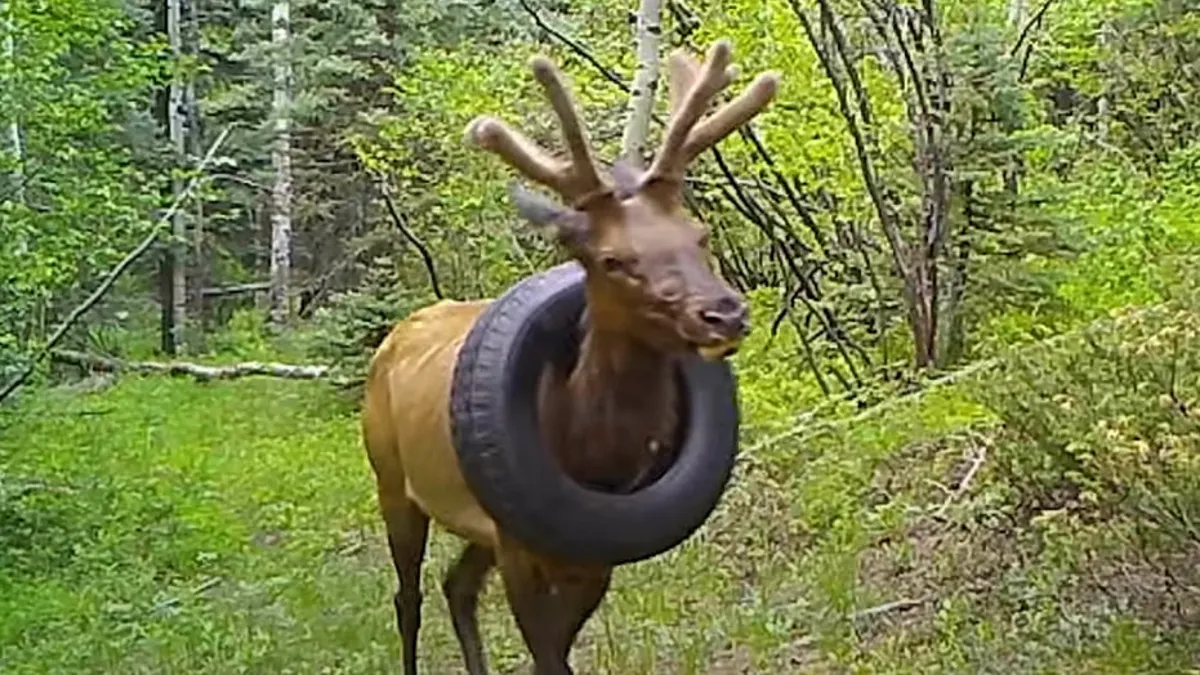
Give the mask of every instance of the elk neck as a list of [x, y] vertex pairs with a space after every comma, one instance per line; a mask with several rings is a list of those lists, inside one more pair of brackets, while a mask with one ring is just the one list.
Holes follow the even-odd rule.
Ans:
[[634, 489], [667, 468], [678, 446], [679, 396], [674, 357], [647, 345], [621, 330], [610, 328], [593, 316], [585, 321], [578, 357], [572, 370], [550, 390], [559, 390], [559, 398], [543, 397], [541, 410], [546, 423], [547, 441], [564, 469], [573, 479], [596, 489], [619, 492]]

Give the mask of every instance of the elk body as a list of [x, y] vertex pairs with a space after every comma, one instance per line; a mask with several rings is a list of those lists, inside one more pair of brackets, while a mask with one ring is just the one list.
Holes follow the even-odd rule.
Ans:
[[[522, 217], [545, 230], [584, 268], [587, 309], [577, 361], [566, 370], [547, 366], [538, 389], [538, 417], [543, 440], [567, 476], [594, 489], [620, 493], [635, 490], [679, 442], [679, 381], [672, 376], [675, 358], [692, 352], [714, 361], [732, 353], [749, 328], [746, 302], [713, 271], [706, 228], [686, 215], [682, 207], [683, 175], [689, 162], [761, 111], [775, 95], [777, 75], [761, 74], [745, 91], [702, 120], [704, 113], [733, 77], [728, 43], [721, 41], [712, 46], [703, 65], [679, 50], [669, 57], [670, 116], [662, 147], [646, 171], [619, 162], [607, 178], [597, 171], [584, 130], [558, 70], [544, 57], [533, 59], [532, 70], [554, 108], [570, 155], [567, 161], [552, 157], [519, 132], [493, 117], [478, 117], [467, 127], [467, 141], [494, 153], [528, 179], [554, 190], [567, 205], [518, 189], [512, 194]], [[554, 559], [511, 538], [484, 510], [464, 479], [451, 434], [451, 386], [456, 360], [469, 331], [491, 301], [443, 301], [420, 310], [395, 326], [373, 356], [367, 380], [362, 425], [367, 453], [377, 479], [378, 499], [399, 584], [395, 605], [405, 675], [416, 675], [416, 650], [422, 600], [419, 582], [430, 518], [467, 542], [441, 584], [469, 674], [487, 673], [476, 617], [477, 598], [490, 570], [498, 567], [507, 599], [539, 675], [570, 675], [568, 656], [575, 637], [608, 591], [612, 565]]]

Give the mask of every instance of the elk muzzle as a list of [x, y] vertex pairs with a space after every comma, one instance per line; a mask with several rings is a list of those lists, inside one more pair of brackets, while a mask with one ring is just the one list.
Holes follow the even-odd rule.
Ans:
[[730, 356], [736, 352], [744, 338], [748, 335], [751, 324], [748, 304], [741, 298], [730, 291], [716, 295], [697, 299], [693, 304], [690, 310], [692, 321], [697, 328], [700, 338], [691, 340], [697, 353], [706, 360], [713, 361]]

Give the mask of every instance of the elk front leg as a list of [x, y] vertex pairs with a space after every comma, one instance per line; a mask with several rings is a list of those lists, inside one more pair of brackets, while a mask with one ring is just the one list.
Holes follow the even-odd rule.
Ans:
[[525, 642], [534, 660], [534, 675], [574, 675], [568, 663], [569, 653], [578, 633], [606, 594], [611, 577], [611, 569], [601, 568], [586, 571], [541, 569], [526, 553], [503, 547], [500, 553], [500, 565], [507, 598]]
[[403, 675], [417, 675], [417, 640], [421, 619], [420, 569], [424, 558], [429, 522], [428, 516], [413, 502], [405, 497], [386, 497], [381, 493], [380, 501], [387, 530], [388, 541], [399, 584], [398, 590], [394, 597], [398, 631], [402, 639]]
[[478, 597], [488, 573], [495, 563], [495, 556], [491, 549], [470, 542], [447, 574], [442, 587], [448, 604], [453, 626], [461, 648], [468, 675], [488, 675], [478, 626], [477, 615]]

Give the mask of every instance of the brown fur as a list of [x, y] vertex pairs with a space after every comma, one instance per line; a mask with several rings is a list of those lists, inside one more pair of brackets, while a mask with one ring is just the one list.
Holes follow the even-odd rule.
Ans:
[[[534, 223], [547, 227], [585, 269], [588, 313], [578, 358], [569, 373], [547, 369], [540, 383], [539, 406], [544, 442], [570, 477], [601, 490], [630, 491], [665, 467], [678, 445], [678, 387], [673, 364], [678, 355], [690, 350], [719, 359], [737, 345], [746, 331], [745, 303], [713, 272], [705, 229], [680, 210], [683, 166], [703, 148], [715, 143], [767, 104], [776, 87], [773, 77], [760, 77], [748, 92], [701, 122], [700, 112], [727, 81], [728, 46], [718, 42], [704, 69], [680, 52], [672, 56], [672, 125], [664, 151], [645, 174], [629, 170], [620, 176], [621, 190], [614, 190], [593, 168], [583, 132], [555, 68], [542, 58], [533, 67], [559, 115], [572, 157], [570, 164], [554, 160], [514, 130], [489, 117], [474, 121], [470, 138], [533, 179], [551, 187], [574, 206], [566, 209], [530, 197], [517, 205]], [[612, 569], [605, 564], [570, 564], [535, 553], [504, 534], [474, 498], [460, 471], [449, 425], [450, 385], [457, 356], [467, 334], [489, 301], [443, 301], [415, 312], [394, 328], [376, 352], [369, 369], [361, 425], [400, 586], [395, 598], [405, 675], [415, 675], [421, 599], [419, 572], [431, 517], [469, 543], [444, 578], [443, 590], [470, 675], [487, 673], [476, 620], [477, 596], [491, 568], [498, 565], [508, 601], [532, 656], [536, 675], [571, 675], [567, 657], [576, 635], [608, 591]], [[700, 95], [683, 96], [694, 84]]]

